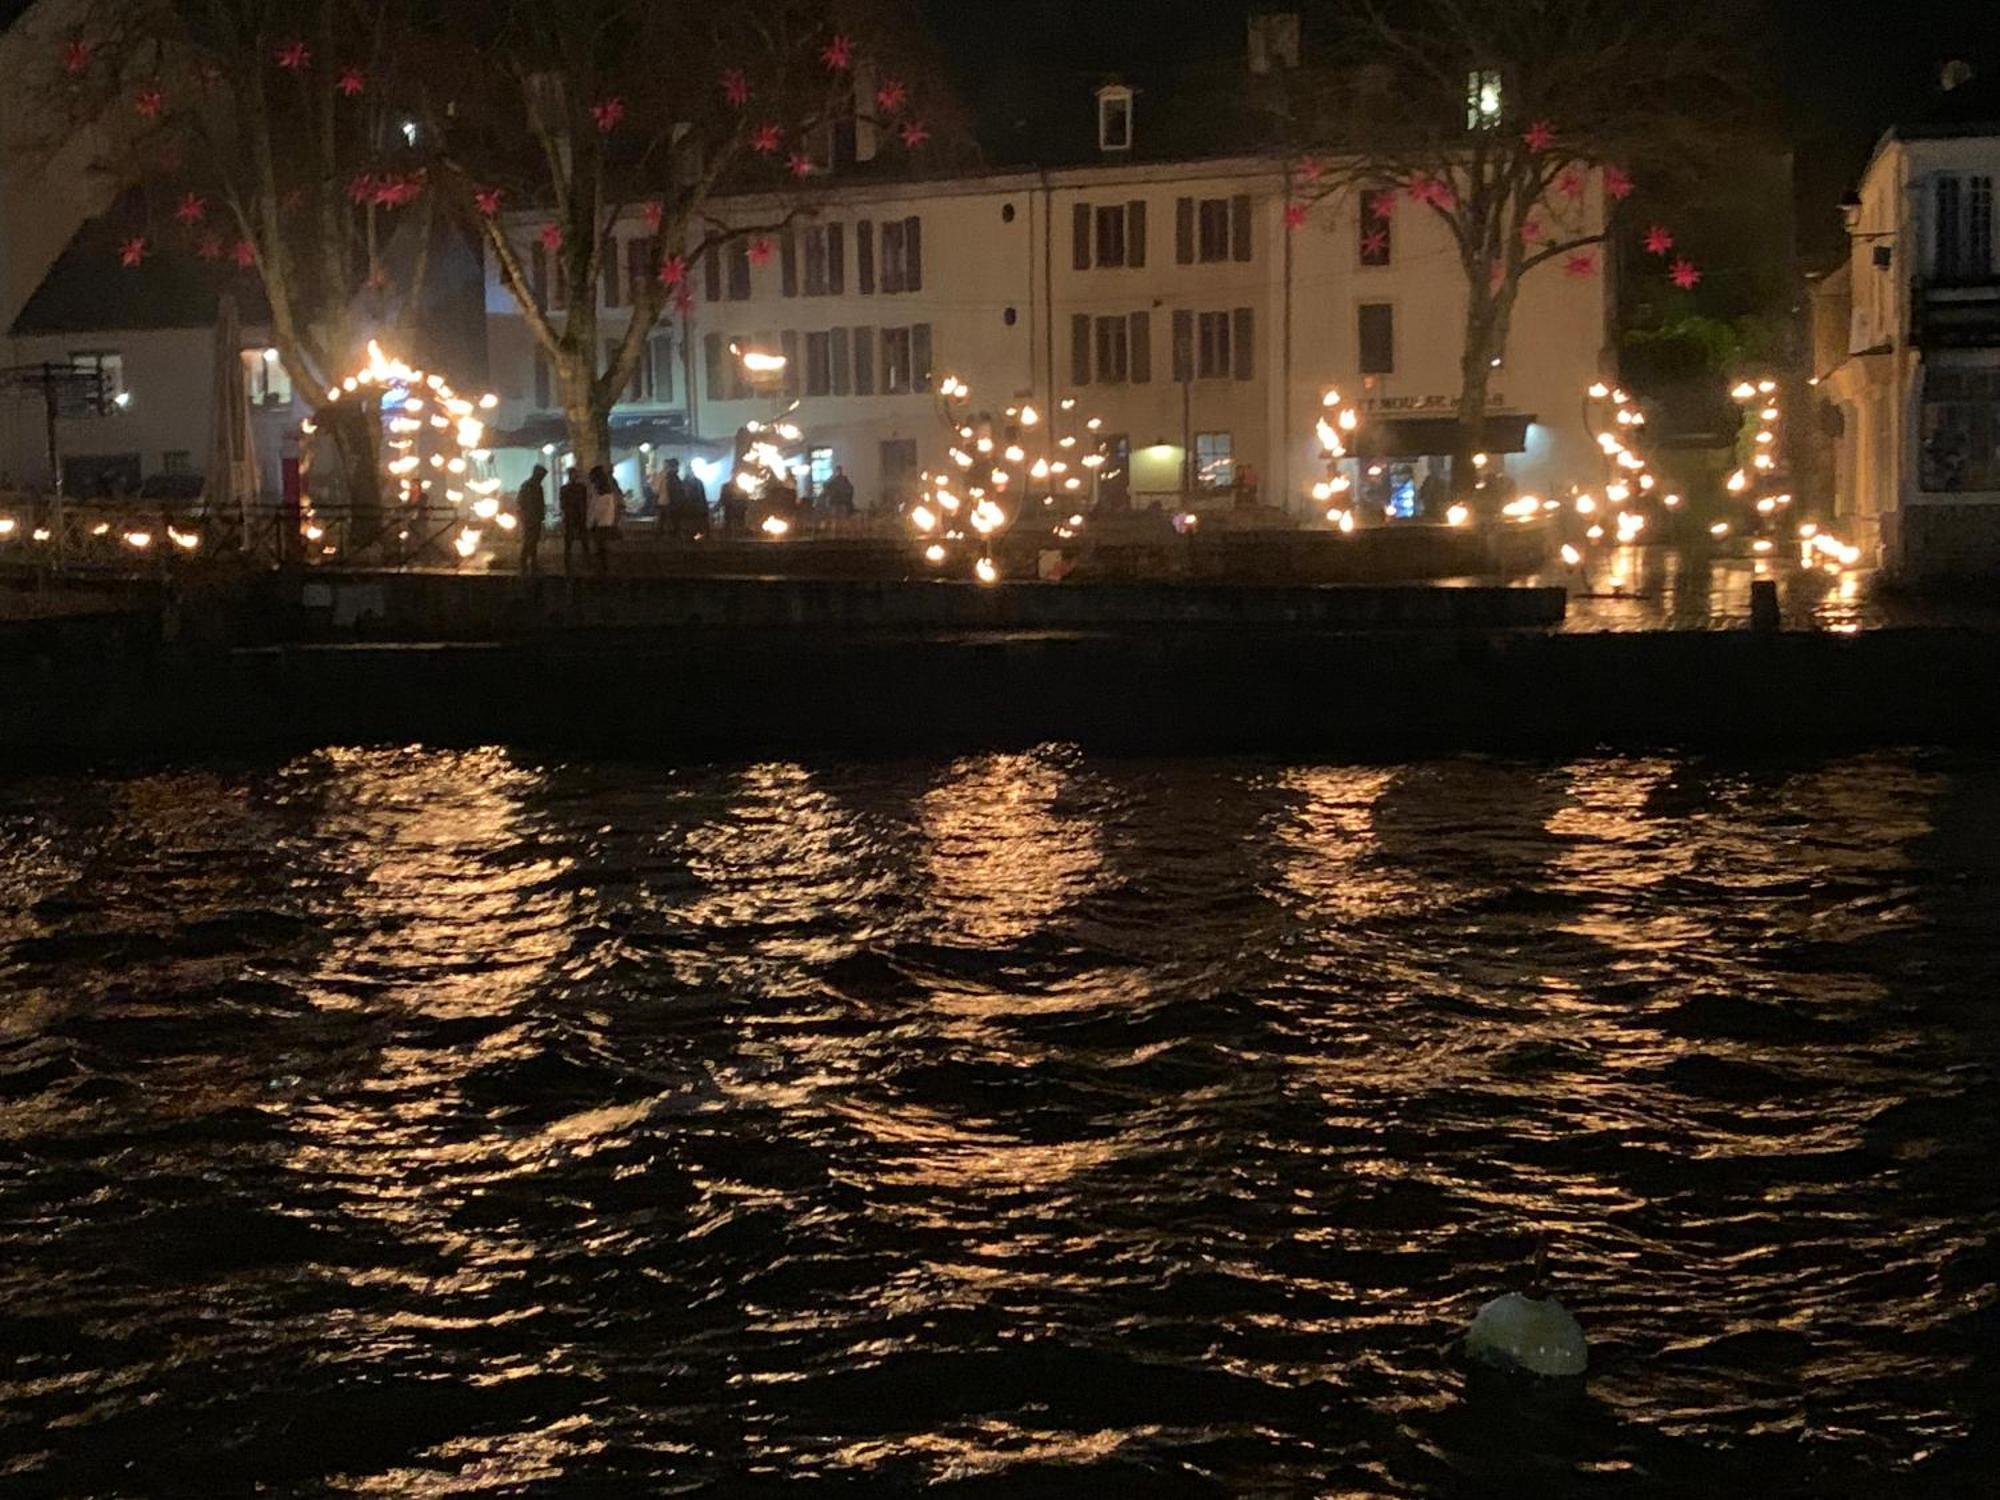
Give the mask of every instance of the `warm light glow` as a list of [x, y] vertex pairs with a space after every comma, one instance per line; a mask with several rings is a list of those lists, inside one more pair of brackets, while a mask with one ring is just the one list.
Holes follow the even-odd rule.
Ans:
[[1568, 567], [1575, 567], [1581, 562], [1582, 558], [1581, 554], [1577, 548], [1570, 544], [1565, 543], [1560, 550], [1561, 559]]
[[761, 529], [765, 535], [774, 539], [781, 538], [788, 534], [791, 528], [789, 523], [782, 518], [775, 515], [766, 517], [761, 524]]
[[1446, 521], [1449, 526], [1456, 527], [1465, 525], [1470, 518], [1471, 513], [1468, 507], [1461, 503], [1453, 503], [1446, 512]]
[[1744, 471], [1740, 469], [1731, 474], [1726, 483], [1727, 489], [1732, 493], [1742, 493], [1748, 486], [1748, 478]]
[[989, 585], [995, 583], [998, 578], [998, 569], [991, 558], [982, 556], [975, 565], [975, 574], [980, 583]]

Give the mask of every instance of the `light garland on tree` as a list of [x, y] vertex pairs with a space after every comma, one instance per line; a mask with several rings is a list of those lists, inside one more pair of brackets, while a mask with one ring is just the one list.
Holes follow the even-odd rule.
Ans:
[[1325, 519], [1341, 533], [1352, 533], [1356, 524], [1352, 501], [1353, 479], [1340, 469], [1349, 454], [1349, 443], [1360, 426], [1357, 408], [1344, 404], [1337, 389], [1328, 388], [1321, 396], [1321, 412], [1315, 421], [1315, 431], [1327, 472], [1325, 477], [1312, 486], [1311, 495], [1315, 503], [1325, 507]]
[[971, 570], [977, 580], [991, 585], [1000, 577], [993, 549], [999, 540], [1029, 516], [1046, 517], [1053, 538], [1071, 540], [1085, 527], [1085, 491], [1104, 467], [1101, 417], [1079, 415], [1076, 397], [1060, 397], [1051, 421], [1028, 399], [1006, 407], [1002, 415], [973, 410], [971, 389], [965, 381], [945, 375], [938, 384], [938, 411], [950, 434], [947, 451], [951, 467], [922, 473], [924, 493], [906, 509], [906, 518], [932, 566], [943, 566], [964, 550], [976, 551]]

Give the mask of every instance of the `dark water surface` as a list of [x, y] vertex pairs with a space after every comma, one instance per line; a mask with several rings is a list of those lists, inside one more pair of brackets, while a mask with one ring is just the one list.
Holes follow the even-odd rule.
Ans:
[[[1099, 761], [1053, 750], [915, 765], [664, 768], [537, 764], [507, 753], [333, 752], [265, 768], [9, 780], [0, 800], [0, 1489], [30, 1494], [754, 1494], [805, 1478], [864, 1493], [1387, 1495], [1948, 1495], [1993, 1493], [2000, 1173], [2000, 764], [1917, 754], [1754, 766], [1668, 759], [1368, 766]], [[1469, 1382], [1451, 1346], [1479, 1301], [1510, 1286], [1535, 1230], [1554, 1231], [1556, 1274], [1594, 1340], [1587, 1388], [1530, 1397]]]

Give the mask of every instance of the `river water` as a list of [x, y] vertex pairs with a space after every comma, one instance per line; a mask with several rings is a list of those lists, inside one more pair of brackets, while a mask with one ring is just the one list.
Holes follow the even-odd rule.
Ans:
[[[857, 1493], [1389, 1495], [1951, 1495], [1993, 1492], [2000, 1266], [2000, 764], [1919, 752], [1753, 765], [1670, 758], [1386, 765], [1107, 761], [1049, 749], [947, 762], [696, 768], [547, 764], [504, 752], [335, 751], [265, 766], [9, 778], [0, 799], [0, 1488], [28, 1494], [755, 1494], [803, 1478]], [[1560, 1293], [1593, 1339], [1584, 1388], [1526, 1392], [1469, 1378], [1452, 1346], [1479, 1301], [1513, 1285], [1542, 1233]]]

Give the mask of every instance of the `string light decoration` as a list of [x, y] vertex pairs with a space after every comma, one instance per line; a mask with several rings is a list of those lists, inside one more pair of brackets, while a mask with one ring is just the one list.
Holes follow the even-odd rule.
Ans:
[[1326, 471], [1325, 477], [1312, 485], [1311, 496], [1316, 505], [1323, 507], [1326, 521], [1341, 533], [1351, 533], [1357, 525], [1352, 502], [1354, 479], [1342, 470], [1349, 455], [1351, 442], [1359, 427], [1359, 413], [1354, 407], [1344, 404], [1338, 390], [1330, 388], [1322, 394], [1320, 415], [1316, 418], [1315, 430]]
[[763, 502], [766, 509], [756, 525], [759, 533], [773, 540], [784, 540], [793, 531], [793, 517], [769, 508], [781, 487], [788, 483], [788, 477], [797, 471], [804, 433], [790, 418], [800, 403], [794, 401], [773, 422], [748, 421], [738, 430], [735, 467], [729, 483], [750, 502]]
[[1047, 526], [1054, 539], [1070, 540], [1081, 532], [1097, 479], [1104, 475], [1103, 419], [1081, 414], [1075, 397], [1059, 398], [1054, 414], [1045, 414], [1028, 399], [1006, 407], [1000, 415], [974, 408], [971, 387], [961, 379], [946, 375], [938, 383], [937, 402], [940, 419], [949, 430], [948, 466], [922, 473], [923, 493], [906, 508], [905, 517], [932, 567], [941, 567], [970, 552], [972, 576], [981, 583], [994, 584], [1001, 574], [993, 551], [1000, 538], [1030, 518]]
[[[412, 526], [425, 526], [441, 511], [456, 528], [450, 545], [460, 560], [470, 560], [479, 554], [488, 526], [512, 533], [519, 521], [501, 508], [498, 477], [479, 477], [492, 458], [480, 412], [493, 410], [499, 399], [490, 392], [476, 399], [460, 396], [443, 377], [386, 354], [377, 341], [369, 341], [367, 363], [329, 388], [328, 404], [347, 399], [378, 402], [385, 489], [399, 508], [397, 540], [408, 541]], [[326, 556], [337, 552], [307, 497], [301, 501], [301, 537]], [[320, 424], [309, 418], [300, 428], [307, 437], [315, 435]]]
[[[1777, 549], [1773, 532], [1779, 531], [1794, 497], [1782, 487], [1781, 460], [1782, 411], [1778, 384], [1773, 378], [1741, 379], [1729, 392], [1742, 411], [1747, 459], [1724, 482], [1729, 495], [1747, 502], [1752, 513], [1744, 518], [1745, 529], [1757, 533], [1752, 543], [1759, 573], [1766, 571], [1768, 555]], [[1862, 560], [1861, 548], [1845, 542], [1816, 523], [1803, 521], [1793, 528], [1801, 566], [1836, 574]]]

